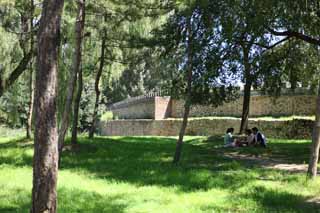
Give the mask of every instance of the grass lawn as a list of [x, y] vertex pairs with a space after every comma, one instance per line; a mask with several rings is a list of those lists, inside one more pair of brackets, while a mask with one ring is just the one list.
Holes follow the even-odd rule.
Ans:
[[[268, 149], [251, 148], [233, 149], [221, 148], [222, 138], [188, 137], [188, 142], [184, 145], [181, 164], [177, 167], [171, 164], [175, 143], [175, 138], [149, 137], [123, 137], [101, 138], [92, 140], [81, 138], [79, 149], [75, 152], [71, 151], [64, 151], [62, 159], [62, 167], [59, 172], [58, 184], [59, 212], [184, 212], [320, 212], [319, 198], [320, 194], [320, 179], [313, 182], [307, 182], [305, 174], [265, 168], [258, 164], [249, 163], [244, 160], [233, 160], [226, 155], [236, 153], [248, 155], [261, 156], [284, 160], [288, 163], [303, 163], [308, 161], [309, 141], [269, 140], [270, 144]], [[32, 161], [33, 147], [32, 143], [22, 139], [2, 138], [0, 144], [0, 212], [27, 212], [30, 207], [32, 180]]]

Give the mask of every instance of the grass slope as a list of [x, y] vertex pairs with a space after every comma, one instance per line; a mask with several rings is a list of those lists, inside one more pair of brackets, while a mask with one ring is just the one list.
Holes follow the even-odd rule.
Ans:
[[[235, 150], [221, 148], [222, 138], [189, 137], [183, 148], [182, 163], [178, 166], [173, 166], [171, 162], [175, 144], [175, 138], [147, 137], [114, 137], [112, 138], [97, 138], [93, 140], [81, 139], [79, 148], [76, 152], [70, 151], [64, 151], [62, 159], [62, 167], [59, 172], [58, 187], [59, 204], [58, 212], [189, 212], [320, 212], [320, 207], [318, 203], [308, 201], [320, 195], [320, 181], [306, 182], [305, 174], [298, 174], [262, 168], [258, 165], [229, 159], [224, 155]], [[30, 207], [30, 202], [32, 182], [32, 161], [33, 147], [32, 143], [24, 140], [3, 138], [0, 142], [0, 212], [27, 212]], [[308, 160], [308, 141], [270, 140], [270, 149], [239, 149], [240, 153], [259, 155], [267, 155], [273, 158], [285, 157], [286, 161], [294, 163], [302, 163]]]

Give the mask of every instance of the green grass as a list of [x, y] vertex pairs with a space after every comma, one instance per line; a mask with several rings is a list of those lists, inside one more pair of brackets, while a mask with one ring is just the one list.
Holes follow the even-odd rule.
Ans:
[[[189, 212], [320, 212], [319, 204], [307, 201], [320, 195], [320, 181], [307, 182], [305, 175], [263, 168], [254, 164], [230, 159], [225, 155], [236, 152], [284, 159], [289, 163], [302, 163], [308, 160], [308, 153], [309, 141], [270, 140], [270, 147], [266, 149], [253, 148], [245, 149], [231, 149], [221, 148], [222, 142], [221, 137], [187, 137], [187, 141], [183, 148], [182, 162], [177, 166], [171, 165], [172, 157], [175, 146], [175, 138], [151, 137], [121, 137], [105, 138], [101, 137], [93, 140], [82, 138], [77, 152], [65, 151], [62, 158], [62, 166], [59, 172], [58, 184], [59, 212]], [[27, 212], [30, 207], [30, 202], [32, 182], [32, 143], [22, 139], [8, 139], [2, 138], [0, 142], [0, 212]]]
[[10, 128], [4, 125], [0, 125], [0, 141], [3, 136], [4, 138], [11, 137], [21, 137], [25, 135], [26, 135], [26, 130], [21, 128], [15, 128], [17, 129]]

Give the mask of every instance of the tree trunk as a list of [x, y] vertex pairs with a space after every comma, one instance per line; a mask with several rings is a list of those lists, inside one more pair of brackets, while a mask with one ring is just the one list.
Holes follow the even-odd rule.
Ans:
[[74, 112], [72, 132], [71, 143], [73, 147], [77, 144], [77, 138], [78, 128], [79, 110], [81, 98], [83, 87], [83, 82], [82, 69], [80, 68], [78, 75], [78, 86], [77, 93], [74, 105]]
[[34, 88], [33, 73], [33, 69], [32, 64], [31, 62], [30, 75], [29, 84], [30, 94], [29, 107], [27, 115], [27, 119], [26, 134], [27, 139], [30, 139], [32, 134], [32, 120], [33, 114], [34, 96]]
[[309, 178], [314, 179], [317, 175], [317, 171], [319, 155], [320, 143], [320, 81], [319, 83], [318, 96], [317, 100], [316, 113], [316, 120], [314, 125], [312, 141], [311, 152], [308, 170], [308, 174]]
[[[27, 53], [29, 43], [27, 42], [28, 40], [29, 29], [31, 32], [31, 27], [29, 25], [30, 21], [29, 23], [30, 18], [34, 15], [32, 14], [29, 18], [30, 14], [28, 14], [28, 10], [25, 10], [20, 13], [21, 28], [21, 32], [19, 40], [20, 46], [22, 50], [24, 55], [28, 54]], [[32, 33], [29, 34], [32, 36]]]
[[250, 107], [251, 92], [252, 82], [252, 77], [250, 71], [249, 52], [249, 48], [243, 46], [243, 52], [244, 56], [243, 57], [244, 71], [245, 83], [243, 101], [243, 107], [242, 112], [240, 129], [239, 133], [242, 134], [244, 133], [245, 129], [249, 128], [248, 127], [248, 123]]
[[242, 111], [241, 124], [239, 133], [241, 134], [245, 133], [244, 132], [248, 127], [249, 112], [250, 108], [251, 90], [252, 83], [251, 80], [248, 79], [245, 84], [244, 90], [243, 101], [243, 107]]
[[191, 106], [191, 104], [190, 100], [186, 100], [184, 107], [184, 113], [183, 120], [179, 134], [179, 136], [178, 140], [176, 144], [176, 148], [173, 163], [176, 164], [180, 161], [180, 159], [182, 151], [183, 140], [185, 133], [185, 131], [187, 127], [189, 114]]
[[188, 67], [187, 76], [186, 81], [187, 79], [186, 98], [184, 108], [184, 113], [183, 120], [179, 134], [179, 138], [176, 144], [175, 156], [174, 154], [173, 164], [175, 164], [179, 163], [182, 151], [183, 140], [185, 133], [185, 131], [187, 127], [189, 114], [190, 113], [192, 89], [193, 63], [192, 42], [192, 37], [191, 32], [192, 34], [191, 25], [191, 19], [190, 17], [187, 23], [188, 39], [187, 43]]
[[70, 116], [72, 109], [72, 105], [75, 87], [76, 85], [77, 75], [79, 71], [82, 58], [81, 56], [82, 54], [82, 43], [84, 31], [85, 15], [85, 0], [79, 0], [77, 1], [78, 5], [78, 12], [75, 25], [75, 32], [76, 40], [75, 44], [76, 44], [74, 57], [73, 62], [73, 69], [71, 69], [70, 77], [69, 79], [66, 99], [65, 102], [64, 109], [61, 126], [59, 132], [59, 137], [58, 141], [59, 145], [59, 160], [60, 162], [62, 150], [66, 133], [69, 125]]
[[[31, 60], [30, 63], [30, 70], [29, 89], [30, 94], [29, 99], [29, 107], [27, 115], [27, 119], [26, 134], [27, 139], [30, 139], [32, 134], [32, 118], [33, 114], [34, 96], [34, 90], [33, 71], [33, 60]], [[29, 22], [31, 34], [30, 43], [30, 51], [34, 52], [33, 51], [34, 47], [33, 25], [33, 20], [34, 8], [34, 4], [33, 0], [31, 0], [30, 3], [30, 20], [29, 18], [30, 24]]]
[[63, 0], [44, 0], [43, 7], [38, 34], [38, 46], [37, 63], [36, 76], [35, 99], [35, 123], [34, 146], [33, 171], [32, 207], [31, 212], [35, 213], [44, 212], [53, 213], [57, 211], [57, 193], [56, 189], [57, 185], [58, 165], [58, 142], [57, 119], [57, 91], [58, 83], [57, 79], [58, 75], [58, 52], [60, 41], [60, 30], [61, 18], [64, 2]]
[[100, 99], [100, 95], [99, 84], [103, 70], [104, 66], [106, 43], [106, 33], [104, 33], [104, 37], [102, 39], [101, 53], [100, 60], [100, 64], [98, 72], [96, 76], [95, 83], [95, 94], [96, 92], [95, 101], [94, 110], [91, 125], [91, 127], [89, 131], [89, 138], [93, 139], [95, 133], [98, 111], [99, 103]]

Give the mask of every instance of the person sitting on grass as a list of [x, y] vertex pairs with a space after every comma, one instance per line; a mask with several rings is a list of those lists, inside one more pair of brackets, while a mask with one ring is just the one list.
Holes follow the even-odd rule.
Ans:
[[252, 131], [251, 129], [246, 129], [246, 131], [245, 131], [247, 136], [246, 139], [246, 144], [249, 146], [253, 145], [255, 140], [255, 136]]
[[245, 138], [237, 139], [235, 141], [236, 146], [243, 147], [247, 146], [251, 146], [255, 144], [254, 143], [255, 138], [254, 134], [253, 134], [251, 129], [246, 129], [245, 132], [246, 136]]
[[259, 131], [257, 127], [256, 127], [252, 128], [252, 129], [254, 136], [254, 145], [259, 145], [265, 148], [267, 147], [267, 141], [264, 135], [260, 132]]
[[224, 147], [235, 147], [234, 139], [233, 136], [234, 128], [228, 128], [224, 137]]

